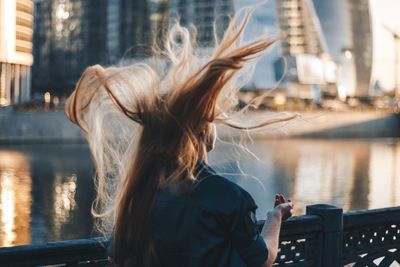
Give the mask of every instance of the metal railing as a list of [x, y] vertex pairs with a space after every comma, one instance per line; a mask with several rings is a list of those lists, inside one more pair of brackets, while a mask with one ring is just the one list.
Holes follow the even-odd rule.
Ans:
[[[307, 207], [306, 215], [292, 218], [284, 222], [281, 230], [279, 254], [274, 266], [290, 266], [294, 267], [307, 266], [328, 267], [351, 266], [358, 267], [377, 266], [381, 267], [392, 266], [400, 266], [400, 207], [372, 210], [354, 211], [343, 214], [342, 209], [329, 205], [313, 205]], [[31, 245], [6, 248], [0, 248], [0, 266], [42, 266], [46, 265], [69, 266], [107, 266], [106, 249], [108, 242], [101, 238], [93, 238], [89, 239], [64, 241], [39, 245]]]

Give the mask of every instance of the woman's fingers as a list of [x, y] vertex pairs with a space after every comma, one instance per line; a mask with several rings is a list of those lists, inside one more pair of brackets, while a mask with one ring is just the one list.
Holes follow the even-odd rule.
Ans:
[[291, 201], [291, 199], [287, 199], [281, 194], [275, 194], [274, 208], [276, 208], [280, 209], [282, 215], [282, 219], [285, 220], [290, 217], [292, 216], [291, 210], [293, 209], [293, 204]]
[[279, 194], [277, 194], [275, 198], [275, 208], [279, 210], [280, 210], [282, 216], [282, 220], [285, 220], [292, 216], [291, 210], [293, 209], [293, 204], [290, 199], [286, 200], [283, 195]]
[[275, 195], [274, 207], [279, 206], [277, 205], [281, 204], [278, 194]]

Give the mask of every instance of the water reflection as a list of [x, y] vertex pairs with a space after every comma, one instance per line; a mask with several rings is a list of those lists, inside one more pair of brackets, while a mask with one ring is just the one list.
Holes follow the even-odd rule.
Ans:
[[399, 167], [400, 162], [399, 147], [398, 143], [387, 143], [383, 144], [373, 144], [371, 147], [371, 152], [370, 177], [368, 185], [370, 189], [370, 193], [368, 196], [369, 207], [374, 208], [381, 207], [385, 205], [393, 206], [399, 204], [400, 184], [399, 178], [400, 174]]
[[[295, 204], [295, 214], [303, 214], [307, 205], [318, 203], [329, 203], [350, 210], [396, 206], [400, 205], [400, 139], [364, 140], [266, 140], [247, 145], [259, 160], [244, 153], [243, 150], [220, 142], [209, 157], [209, 161], [219, 172], [241, 185], [253, 195], [259, 207], [258, 218], [264, 218], [267, 210], [272, 207], [274, 194], [278, 192], [291, 196]], [[92, 218], [90, 214], [90, 208], [93, 197], [92, 175], [94, 171], [87, 145], [32, 145], [24, 146], [0, 147], [0, 246], [4, 246], [88, 237], [94, 235]]]
[[31, 145], [29, 146], [14, 146], [0, 149], [0, 246], [7, 246], [34, 243], [41, 243], [59, 240], [89, 237], [92, 233], [92, 220], [90, 214], [90, 207], [93, 196], [93, 186], [92, 181], [93, 167], [87, 146], [83, 145]]
[[[399, 141], [391, 139], [378, 140], [296, 140], [284, 140], [258, 141], [247, 146], [260, 160], [238, 153], [236, 149], [220, 143], [218, 148], [210, 156], [210, 161], [218, 170], [226, 175], [230, 173], [236, 173], [228, 176], [251, 192], [259, 207], [258, 212], [259, 219], [265, 217], [266, 211], [272, 207], [274, 193], [279, 192], [291, 197], [295, 204], [294, 214], [303, 214], [307, 205], [318, 203], [327, 203], [342, 207], [345, 211], [350, 210], [387, 207], [400, 205], [399, 195], [400, 191], [400, 164]], [[259, 177], [258, 181], [248, 177]], [[231, 159], [237, 157], [236, 161]]]
[[0, 150], [0, 246], [9, 246], [23, 243], [25, 244], [30, 242], [30, 227], [29, 223], [30, 219], [31, 203], [31, 186], [32, 188], [30, 177], [29, 162], [27, 158], [23, 153], [12, 151]]
[[[53, 219], [54, 231], [57, 234], [59, 234], [63, 224], [68, 223], [73, 212], [77, 207], [75, 199], [76, 188], [76, 184], [77, 176], [74, 174], [70, 176], [64, 176], [59, 173], [55, 173], [55, 189], [53, 193], [54, 205], [54, 215]], [[56, 239], [60, 239], [62, 237], [58, 235]]]

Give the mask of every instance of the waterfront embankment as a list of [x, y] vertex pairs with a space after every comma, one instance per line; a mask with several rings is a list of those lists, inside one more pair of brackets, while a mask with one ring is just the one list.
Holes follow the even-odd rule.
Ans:
[[382, 111], [313, 111], [311, 112], [302, 112], [298, 113], [299, 117], [288, 122], [270, 126], [264, 129], [256, 131], [253, 136], [259, 138], [356, 138], [360, 139], [367, 138], [381, 138], [400, 137], [400, 114]]
[[36, 143], [70, 143], [83, 142], [85, 141], [83, 133], [77, 126], [70, 122], [63, 111], [57, 111], [47, 112], [43, 111], [33, 112], [16, 112], [12, 107], [0, 109], [0, 144]]
[[[354, 111], [339, 112], [317, 111], [311, 112], [301, 112], [299, 118], [286, 123], [274, 125], [255, 131], [252, 135], [257, 138], [289, 138], [293, 137], [316, 138], [369, 138], [392, 137], [400, 137], [400, 114], [378, 111], [364, 111], [360, 112]], [[0, 109], [0, 144], [29, 143], [70, 143], [85, 142], [84, 136], [81, 130], [75, 125], [69, 121], [64, 112], [60, 111], [44, 112], [46, 111], [34, 112], [17, 112], [11, 107]], [[233, 134], [231, 130], [224, 127], [220, 127], [219, 132], [221, 137]], [[255, 117], [262, 117], [266, 112], [258, 112]]]

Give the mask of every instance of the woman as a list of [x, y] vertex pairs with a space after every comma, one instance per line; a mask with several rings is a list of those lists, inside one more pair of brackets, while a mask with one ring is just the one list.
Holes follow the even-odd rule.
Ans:
[[213, 148], [216, 136], [215, 124], [220, 123], [237, 129], [248, 130], [258, 128], [272, 123], [290, 120], [294, 116], [286, 116], [252, 125], [245, 125], [233, 119], [237, 103], [236, 94], [244, 77], [248, 77], [248, 67], [275, 41], [270, 38], [261, 38], [242, 45], [239, 39], [250, 17], [248, 11], [238, 25], [238, 14], [233, 18], [224, 36], [209, 57], [194, 48], [189, 30], [176, 24], [170, 30], [161, 56], [155, 64], [140, 63], [125, 67], [103, 68], [99, 66], [90, 67], [85, 71], [65, 106], [68, 117], [83, 129], [86, 134], [96, 166], [97, 197], [91, 211], [98, 220], [98, 226], [101, 231], [112, 234], [112, 263], [116, 266], [271, 266], [277, 256], [279, 230], [282, 219], [289, 217], [292, 204], [280, 195], [276, 196], [274, 210], [268, 213], [266, 222], [261, 233], [258, 232], [254, 215], [256, 206], [251, 196], [243, 189], [215, 173], [206, 163], [206, 153]]

